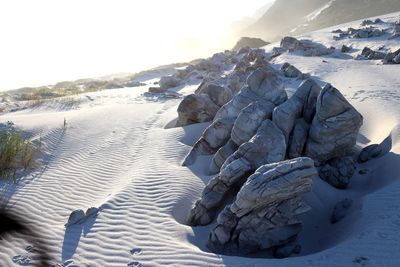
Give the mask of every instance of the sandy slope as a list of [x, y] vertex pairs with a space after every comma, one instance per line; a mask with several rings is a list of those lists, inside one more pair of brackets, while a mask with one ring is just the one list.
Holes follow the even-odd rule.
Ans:
[[[44, 143], [48, 153], [44, 164], [38, 171], [23, 179], [18, 186], [2, 186], [0, 190], [10, 209], [32, 221], [50, 244], [50, 251], [56, 262], [61, 263], [71, 259], [79, 266], [125, 266], [132, 261], [147, 266], [363, 266], [400, 266], [400, 206], [399, 202], [400, 188], [400, 149], [398, 125], [400, 121], [400, 66], [384, 66], [372, 61], [358, 61], [340, 58], [308, 58], [291, 55], [284, 55], [276, 59], [276, 63], [290, 62], [304, 72], [308, 72], [321, 81], [327, 81], [338, 87], [365, 117], [359, 140], [360, 146], [383, 141], [386, 137], [387, 155], [357, 168], [369, 170], [367, 175], [355, 175], [347, 191], [336, 190], [320, 180], [316, 180], [313, 192], [307, 195], [307, 201], [314, 209], [304, 217], [306, 225], [301, 237], [303, 246], [303, 255], [282, 260], [232, 257], [217, 255], [205, 251], [204, 244], [211, 226], [192, 228], [182, 224], [192, 204], [198, 197], [209, 177], [204, 175], [204, 169], [210, 159], [206, 157], [198, 161], [190, 170], [180, 166], [180, 162], [207, 124], [200, 124], [182, 128], [163, 129], [165, 125], [176, 117], [176, 110], [179, 100], [157, 101], [146, 101], [141, 95], [147, 87], [110, 90], [88, 94], [87, 100], [79, 109], [64, 111], [50, 109], [30, 110], [7, 114], [1, 117], [1, 121], [12, 120], [20, 127], [38, 134], [42, 131]], [[71, 211], [78, 208], [85, 209], [92, 206], [102, 207], [98, 217], [66, 231], [64, 225]], [[334, 204], [345, 197], [352, 197], [356, 202], [352, 214], [336, 225], [329, 225], [330, 211]], [[30, 254], [23, 250], [27, 243], [18, 237], [0, 249], [0, 266], [12, 266], [12, 256]], [[340, 42], [349, 43], [349, 39], [335, 43], [329, 29], [310, 34], [313, 39], [339, 47]], [[355, 42], [351, 40], [355, 47], [362, 48], [367, 41], [379, 45], [380, 40], [366, 40]], [[400, 46], [399, 40], [390, 42], [391, 47]], [[63, 118], [67, 118], [67, 130], [63, 129]], [[184, 88], [185, 94], [193, 90], [194, 86]], [[136, 256], [129, 253], [132, 248], [138, 249]]]

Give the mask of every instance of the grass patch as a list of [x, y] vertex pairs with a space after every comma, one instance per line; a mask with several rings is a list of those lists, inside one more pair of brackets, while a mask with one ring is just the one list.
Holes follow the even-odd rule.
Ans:
[[30, 140], [26, 139], [22, 136], [20, 132], [12, 131], [0, 131], [0, 180], [11, 180], [16, 181], [17, 173], [21, 170], [26, 170], [31, 167], [33, 163], [35, 158], [35, 154], [40, 151], [40, 143], [38, 146], [34, 146]]

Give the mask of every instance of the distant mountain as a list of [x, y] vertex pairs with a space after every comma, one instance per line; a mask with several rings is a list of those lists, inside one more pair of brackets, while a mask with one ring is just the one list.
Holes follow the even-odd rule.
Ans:
[[273, 4], [260, 19], [250, 26], [242, 31], [242, 35], [262, 38], [268, 41], [276, 41], [285, 35], [292, 35], [323, 28], [351, 21], [398, 11], [400, 11], [400, 0], [276, 0]]
[[273, 41], [277, 40], [297, 26], [303, 23], [306, 16], [329, 2], [329, 0], [276, 0], [274, 3], [261, 18], [242, 32], [242, 36], [246, 36], [259, 37], [267, 41]]

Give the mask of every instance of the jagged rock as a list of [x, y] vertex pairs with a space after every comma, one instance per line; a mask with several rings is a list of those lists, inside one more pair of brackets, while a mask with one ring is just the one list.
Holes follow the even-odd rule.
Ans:
[[393, 52], [389, 52], [385, 57], [383, 60], [383, 64], [400, 64], [400, 49], [397, 50]]
[[219, 149], [212, 159], [211, 164], [210, 162], [209, 173], [210, 175], [214, 175], [220, 172], [221, 167], [224, 163], [228, 157], [229, 157], [238, 149], [238, 145], [236, 145], [236, 143], [231, 140], [229, 140], [224, 146]]
[[212, 174], [218, 173], [220, 168], [227, 158], [235, 152], [235, 150], [231, 151], [233, 147], [238, 147], [242, 144], [249, 141], [253, 137], [257, 130], [265, 119], [270, 119], [275, 105], [268, 101], [264, 100], [259, 100], [250, 104], [241, 111], [235, 121], [231, 134], [231, 139], [235, 146], [229, 144], [227, 147], [223, 147], [215, 154], [211, 164], [209, 173]]
[[258, 48], [269, 44], [269, 43], [259, 38], [243, 37], [235, 44], [235, 45], [232, 50], [236, 51], [240, 51], [243, 47]]
[[382, 146], [379, 144], [373, 144], [363, 148], [358, 157], [358, 161], [359, 163], [363, 163], [380, 156], [382, 152]]
[[178, 107], [178, 117], [177, 126], [183, 126], [195, 123], [212, 121], [220, 107], [211, 100], [208, 95], [202, 94], [196, 95], [192, 94], [185, 97], [182, 101]]
[[189, 224], [194, 225], [204, 225], [210, 223], [214, 218], [216, 213], [221, 207], [222, 203], [227, 196], [228, 192], [236, 186], [241, 186], [248, 173], [265, 164], [282, 161], [285, 157], [286, 149], [285, 137], [276, 125], [270, 120], [265, 120], [259, 128], [256, 134], [252, 137], [250, 141], [241, 145], [236, 152], [227, 159], [223, 165], [220, 173], [209, 182], [203, 192], [200, 200], [196, 202], [189, 216]]
[[198, 155], [210, 155], [214, 153], [229, 140], [232, 128], [234, 123], [234, 119], [229, 117], [215, 120], [209, 127], [207, 127], [200, 138], [195, 144], [183, 162], [183, 166], [188, 166], [193, 164]]
[[159, 86], [163, 89], [167, 90], [167, 89], [175, 87], [179, 85], [180, 80], [173, 76], [163, 76], [159, 81]]
[[284, 133], [286, 142], [288, 142], [289, 136], [292, 130], [297, 118], [304, 117], [309, 123], [314, 115], [316, 106], [316, 101], [321, 89], [312, 79], [308, 79], [302, 83], [296, 91], [294, 95], [287, 101], [275, 108], [272, 118], [275, 123], [282, 131]]
[[[367, 38], [378, 37], [383, 35], [386, 34], [386, 30], [382, 30], [372, 26], [370, 27], [366, 27], [358, 29], [350, 28], [347, 29], [347, 31], [343, 31], [339, 32], [339, 36], [334, 36], [334, 40], [338, 40], [346, 38]], [[369, 24], [364, 24], [366, 25], [362, 25], [362, 26], [371, 25]], [[374, 22], [370, 21], [372, 25]]]
[[342, 158], [335, 158], [329, 161], [319, 169], [320, 178], [322, 179], [331, 185], [339, 189], [345, 189], [347, 188], [351, 178], [354, 174], [356, 169], [355, 163], [351, 157], [344, 157]]
[[340, 221], [348, 215], [349, 211], [353, 204], [353, 200], [349, 199], [346, 198], [335, 205], [332, 214], [331, 219], [331, 223], [334, 224]]
[[70, 215], [68, 221], [65, 225], [65, 227], [68, 227], [72, 225], [79, 224], [83, 223], [86, 219], [84, 211], [80, 209], [73, 211]]
[[312, 184], [312, 179], [318, 175], [312, 160], [308, 158], [299, 158], [292, 160], [262, 166], [251, 176], [240, 190], [233, 204], [224, 208], [218, 217], [216, 226], [210, 234], [207, 245], [213, 252], [225, 254], [244, 255], [261, 251], [272, 251], [278, 257], [286, 257], [291, 253], [299, 250], [296, 243], [297, 236], [302, 228], [298, 215], [308, 212], [309, 208], [301, 199], [303, 195], [311, 190]]
[[378, 51], [375, 51], [367, 47], [365, 47], [362, 51], [360, 55], [355, 59], [362, 59], [377, 60], [384, 59], [386, 56], [386, 54], [382, 52]]
[[300, 157], [304, 154], [305, 146], [308, 137], [308, 133], [310, 128], [310, 125], [303, 119], [305, 118], [301, 118], [296, 120], [294, 127], [289, 139], [289, 145], [287, 155], [288, 153], [288, 158], [295, 158]]
[[284, 63], [281, 68], [281, 69], [283, 72], [285, 77], [294, 78], [301, 78], [303, 75], [303, 73], [295, 67], [292, 65], [288, 63]]
[[293, 37], [289, 37], [287, 36], [282, 39], [280, 44], [281, 48], [290, 52], [294, 52], [297, 51], [302, 52], [304, 56], [319, 56], [331, 54], [334, 50], [334, 48], [328, 48], [325, 46], [319, 43], [314, 42], [310, 40], [299, 40]]
[[198, 93], [201, 94], [207, 94], [213, 102], [217, 105], [221, 107], [222, 106], [232, 99], [232, 93], [229, 89], [219, 85], [213, 83], [209, 83], [201, 89]]
[[344, 45], [342, 45], [341, 52], [344, 53], [350, 52], [352, 48], [348, 46]]
[[324, 87], [319, 95], [317, 100], [316, 111], [309, 133], [309, 138], [306, 145], [306, 156], [312, 158], [318, 162], [323, 162], [336, 157], [341, 157], [350, 154], [356, 143], [356, 138], [363, 121], [363, 117], [357, 111], [345, 98], [338, 90], [328, 83]]
[[243, 109], [240, 112], [238, 116], [235, 121], [234, 126], [232, 129], [231, 136], [232, 141], [236, 143], [239, 146], [244, 143], [248, 141], [252, 138], [263, 121], [272, 117], [272, 113], [276, 105], [268, 101], [261, 99], [261, 100], [253, 102]]

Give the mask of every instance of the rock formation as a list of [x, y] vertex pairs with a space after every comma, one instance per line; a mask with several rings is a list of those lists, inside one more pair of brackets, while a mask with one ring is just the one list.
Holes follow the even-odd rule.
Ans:
[[[263, 117], [263, 114], [268, 115], [268, 110], [271, 113], [274, 106], [282, 103], [287, 99], [287, 95], [280, 80], [273, 70], [263, 68], [259, 68], [251, 73], [247, 79], [247, 85], [243, 87], [239, 93], [233, 97], [233, 99], [219, 109], [215, 116], [213, 123], [208, 127], [215, 127], [212, 125], [220, 119], [231, 119], [235, 122], [238, 117], [239, 113], [247, 106], [253, 102], [258, 102], [258, 105], [251, 107], [254, 109], [258, 107], [266, 110], [259, 111], [257, 116]], [[200, 112], [206, 107], [204, 105], [195, 110], [191, 107], [191, 103], [184, 103], [186, 97], [179, 106], [178, 111], [179, 117], [177, 125], [186, 125], [189, 120], [187, 118], [189, 113], [194, 114], [190, 117], [194, 117], [199, 121], [199, 116], [204, 114]], [[236, 132], [244, 128], [244, 123], [248, 120], [256, 120], [253, 123], [258, 125], [252, 126], [253, 134], [261, 123], [259, 123], [261, 118], [255, 119], [254, 117], [247, 116], [248, 112], [244, 112], [236, 125]], [[184, 165], [189, 165], [192, 163], [193, 153], [198, 153], [194, 150], [192, 150], [184, 161]], [[190, 96], [195, 99], [195, 94]], [[228, 129], [233, 126], [227, 125]], [[236, 145], [238, 146], [242, 144], [241, 143]], [[225, 144], [222, 144], [218, 149]]]
[[236, 152], [227, 159], [221, 169], [220, 173], [211, 180], [203, 191], [201, 199], [197, 201], [190, 214], [189, 221], [190, 225], [204, 225], [209, 223], [214, 219], [216, 212], [220, 209], [223, 202], [227, 197], [230, 190], [240, 186], [244, 183], [243, 179], [247, 178], [248, 173], [253, 171], [265, 164], [277, 162], [284, 160], [286, 151], [285, 137], [277, 126], [270, 120], [265, 120], [251, 140], [241, 145]]
[[212, 121], [215, 115], [220, 108], [220, 107], [211, 100], [208, 95], [204, 94], [194, 95], [196, 94], [192, 94], [185, 97], [182, 101], [178, 107], [178, 117], [177, 126], [183, 126], [195, 123]]
[[276, 257], [287, 257], [295, 250], [300, 251], [296, 241], [298, 233], [302, 230], [302, 224], [297, 216], [309, 210], [307, 205], [301, 200], [303, 195], [312, 189], [312, 179], [319, 176], [312, 160], [308, 158], [298, 158], [292, 160], [275, 163], [262, 166], [250, 177], [238, 193], [233, 204], [226, 207], [218, 216], [217, 225], [211, 233], [207, 245], [213, 252], [226, 254], [243, 255], [260, 251], [272, 251]]

